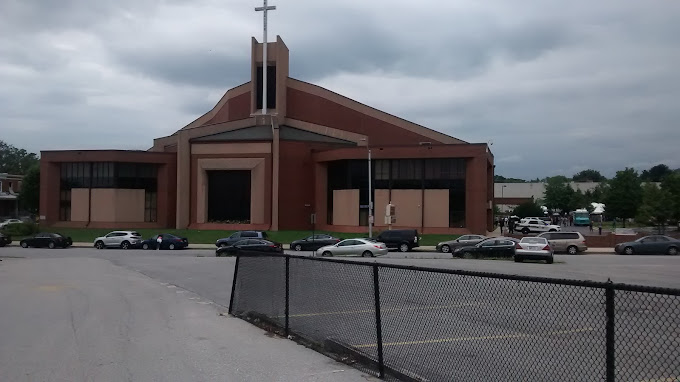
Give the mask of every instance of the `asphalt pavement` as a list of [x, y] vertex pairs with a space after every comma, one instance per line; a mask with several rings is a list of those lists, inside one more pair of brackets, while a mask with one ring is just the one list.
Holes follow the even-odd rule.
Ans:
[[[0, 363], [0, 381], [230, 381], [364, 381], [373, 379], [361, 372], [287, 340], [275, 337], [239, 319], [223, 315], [231, 286], [229, 279], [233, 271], [233, 259], [174, 256], [162, 257], [158, 254], [118, 251], [0, 248]], [[200, 293], [192, 293], [188, 288], [195, 288]], [[204, 280], [195, 283], [192, 276]]]
[[[153, 251], [80, 248], [58, 249], [26, 249], [11, 247], [0, 249], [0, 334], [0, 381], [29, 380], [161, 380], [166, 381], [221, 380], [366, 380], [369, 376], [288, 341], [267, 337], [264, 332], [241, 320], [219, 316], [228, 309], [235, 259], [215, 258], [212, 250]], [[602, 355], [598, 350], [602, 344], [601, 296], [570, 289], [535, 289], [508, 283], [498, 286], [502, 293], [487, 293], [489, 285], [452, 278], [410, 279], [407, 273], [385, 274], [384, 284], [385, 359], [413, 369], [429, 364], [432, 380], [454, 375], [464, 380], [488, 379], [489, 365], [519, 348], [528, 356], [523, 361], [505, 366], [512, 380], [522, 380], [525, 370], [536, 370], [538, 362], [548, 356], [554, 368], [577, 363], [581, 369], [570, 370], [576, 379], [589, 380], [588, 370], [600, 370]], [[555, 264], [453, 259], [449, 254], [392, 253], [381, 258], [352, 258], [352, 260], [538, 276], [618, 282], [679, 288], [680, 257], [653, 256], [557, 255]], [[291, 324], [296, 330], [314, 332], [321, 338], [327, 333], [355, 333], [347, 342], [369, 353], [375, 352], [375, 336], [371, 337], [372, 284], [351, 271], [339, 269], [333, 272], [301, 272], [291, 287], [296, 309], [291, 311]], [[641, 308], [630, 300], [630, 311], [648, 311], [650, 304]], [[666, 331], [677, 331], [677, 321], [670, 321]], [[626, 322], [644, 322], [644, 317], [630, 316]], [[552, 349], [556, 337], [561, 342], [558, 348]], [[576, 359], [563, 354], [578, 354]], [[450, 366], [453, 359], [460, 367]]]

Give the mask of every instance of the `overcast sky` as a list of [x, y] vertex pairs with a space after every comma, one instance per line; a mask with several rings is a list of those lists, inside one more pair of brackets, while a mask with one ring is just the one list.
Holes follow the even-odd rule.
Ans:
[[[680, 168], [680, 1], [599, 1], [504, 0], [462, 1], [270, 0], [277, 8], [269, 17], [269, 40], [280, 34], [290, 49], [290, 77], [317, 84], [382, 110], [470, 142], [492, 142], [497, 174], [528, 179], [562, 174], [570, 176], [583, 169], [594, 168], [609, 176], [629, 165], [640, 171], [661, 163]], [[72, 149], [148, 149], [154, 138], [170, 134], [212, 108], [226, 90], [249, 80], [250, 36], [262, 39], [262, 13], [252, 10], [262, 2], [239, 0], [127, 0], [105, 1], [79, 0], [0, 0], [0, 139], [29, 151]]]

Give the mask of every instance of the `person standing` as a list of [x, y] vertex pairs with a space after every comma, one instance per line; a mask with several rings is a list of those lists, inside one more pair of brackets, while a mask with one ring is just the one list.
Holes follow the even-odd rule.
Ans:
[[504, 223], [504, 219], [500, 218], [502, 219], [499, 219], [499, 224], [501, 236], [503, 233]]
[[157, 244], [157, 248], [155, 249], [160, 250], [162, 242], [162, 236], [160, 235], [159, 234], [156, 240]]

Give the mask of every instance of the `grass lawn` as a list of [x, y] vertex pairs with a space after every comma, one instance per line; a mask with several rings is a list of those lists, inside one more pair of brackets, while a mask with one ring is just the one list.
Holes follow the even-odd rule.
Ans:
[[[135, 229], [145, 238], [150, 238], [159, 233], [168, 233], [187, 238], [190, 243], [201, 244], [214, 244], [218, 239], [228, 237], [234, 231], [212, 230], [206, 230], [146, 229]], [[96, 237], [103, 236], [113, 230], [107, 229], [65, 228], [46, 229], [51, 232], [58, 232], [63, 235], [71, 237], [74, 242], [93, 242]], [[281, 231], [273, 232], [267, 231], [269, 238], [274, 241], [287, 244], [295, 240], [304, 238], [311, 235], [312, 231]], [[460, 235], [421, 235], [422, 239], [419, 245], [424, 246], [435, 245], [441, 241], [454, 239]], [[323, 231], [315, 231], [315, 233], [326, 233], [342, 239], [357, 237], [364, 237], [368, 234], [342, 233]], [[21, 238], [17, 237], [12, 240], [18, 240]], [[378, 233], [374, 231], [374, 236]]]

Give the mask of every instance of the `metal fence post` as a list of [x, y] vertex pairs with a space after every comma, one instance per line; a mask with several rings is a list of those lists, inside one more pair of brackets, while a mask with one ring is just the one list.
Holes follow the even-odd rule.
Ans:
[[615, 290], [612, 283], [609, 279], [605, 288], [606, 298], [606, 382], [615, 382], [616, 375], [615, 370]]
[[378, 357], [379, 377], [384, 378], [383, 344], [382, 335], [381, 311], [380, 310], [380, 295], [378, 265], [376, 262], [373, 266], [373, 273], [374, 293], [375, 307], [376, 329], [377, 343]]
[[286, 256], [285, 261], [285, 335], [288, 336], [289, 334], [289, 262], [290, 258]]
[[229, 305], [228, 312], [230, 315], [232, 314], [235, 291], [237, 278], [238, 273], [240, 256], [237, 256], [235, 264], [235, 267], [233, 277], [232, 286]]

